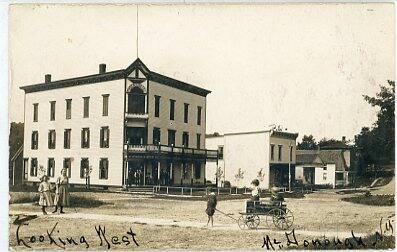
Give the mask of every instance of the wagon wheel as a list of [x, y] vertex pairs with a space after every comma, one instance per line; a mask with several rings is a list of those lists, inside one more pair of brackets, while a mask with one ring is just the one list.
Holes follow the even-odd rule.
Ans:
[[258, 215], [254, 214], [252, 215], [247, 215], [246, 220], [246, 225], [247, 225], [249, 229], [255, 229], [259, 226], [260, 222], [260, 217]]
[[276, 227], [283, 230], [290, 228], [292, 226], [294, 219], [292, 212], [288, 209], [283, 210], [281, 209], [275, 209], [273, 217], [273, 222]]
[[246, 222], [246, 216], [242, 215], [241, 215], [238, 220], [238, 224], [239, 228], [243, 230], [248, 228]]
[[269, 211], [268, 212], [266, 216], [266, 223], [268, 227], [269, 228], [274, 225], [277, 226], [275, 222], [274, 221], [275, 216], [279, 216], [283, 214], [283, 210], [282, 210], [279, 208], [273, 208]]

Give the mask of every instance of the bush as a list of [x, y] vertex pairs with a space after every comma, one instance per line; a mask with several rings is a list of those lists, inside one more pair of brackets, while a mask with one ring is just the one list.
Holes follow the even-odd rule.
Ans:
[[10, 204], [23, 203], [31, 203], [38, 202], [39, 200], [39, 195], [38, 193], [26, 192], [13, 192], [9, 194], [11, 195], [11, 197]]
[[342, 198], [343, 201], [360, 204], [370, 205], [379, 206], [394, 206], [395, 202], [394, 195], [369, 195], [366, 194], [354, 197], [344, 198]]
[[231, 186], [231, 185], [230, 181], [224, 181], [224, 183], [223, 187], [226, 188], [230, 188]]

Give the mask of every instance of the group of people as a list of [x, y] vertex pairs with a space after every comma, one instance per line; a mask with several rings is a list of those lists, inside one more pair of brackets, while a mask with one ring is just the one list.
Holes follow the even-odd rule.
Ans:
[[[209, 188], [209, 196], [207, 202], [207, 206], [206, 211], [205, 211], [208, 216], [207, 227], [211, 221], [211, 226], [213, 226], [213, 216], [215, 212], [217, 204], [217, 198], [215, 193]], [[260, 201], [260, 194], [259, 181], [258, 179], [254, 179], [251, 183], [252, 188], [251, 195], [251, 199], [249, 200], [256, 201]], [[276, 187], [272, 187], [270, 191], [271, 195], [270, 196], [270, 200], [273, 202], [279, 202], [284, 200], [282, 196], [279, 193], [279, 189]]]
[[49, 181], [49, 177], [46, 175], [41, 176], [41, 183], [39, 184], [38, 191], [40, 195], [39, 204], [42, 208], [42, 213], [47, 216], [46, 207], [55, 206], [53, 213], [57, 212], [59, 207], [61, 214], [65, 213], [63, 210], [64, 207], [69, 206], [69, 180], [66, 171], [66, 169], [62, 169], [61, 174], [57, 179], [55, 185], [55, 194], [54, 199], [52, 194], [53, 190], [53, 187]]

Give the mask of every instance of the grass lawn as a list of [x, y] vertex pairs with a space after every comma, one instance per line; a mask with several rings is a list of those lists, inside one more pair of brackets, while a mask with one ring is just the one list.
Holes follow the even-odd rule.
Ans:
[[393, 195], [359, 195], [361, 196], [357, 196], [341, 199], [344, 201], [360, 204], [378, 206], [394, 206], [395, 204], [395, 196]]

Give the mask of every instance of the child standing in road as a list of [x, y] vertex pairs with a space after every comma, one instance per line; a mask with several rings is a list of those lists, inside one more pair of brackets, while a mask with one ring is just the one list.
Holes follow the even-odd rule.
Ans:
[[207, 205], [206, 212], [208, 216], [207, 227], [210, 221], [211, 221], [211, 226], [213, 226], [213, 215], [214, 215], [217, 203], [217, 198], [214, 192], [212, 192], [211, 188], [209, 188], [209, 192], [210, 192], [207, 202]]
[[47, 215], [47, 213], [45, 209], [47, 206], [51, 206], [53, 205], [53, 201], [51, 193], [51, 184], [47, 181], [49, 180], [48, 176], [44, 175], [41, 179], [41, 183], [39, 185], [38, 190], [39, 194], [40, 192], [39, 205], [42, 206], [42, 211], [44, 215]]

